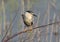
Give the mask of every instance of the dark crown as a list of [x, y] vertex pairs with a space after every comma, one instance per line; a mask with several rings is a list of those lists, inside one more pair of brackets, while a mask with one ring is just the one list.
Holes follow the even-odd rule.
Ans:
[[31, 11], [27, 11], [25, 12], [34, 13]]

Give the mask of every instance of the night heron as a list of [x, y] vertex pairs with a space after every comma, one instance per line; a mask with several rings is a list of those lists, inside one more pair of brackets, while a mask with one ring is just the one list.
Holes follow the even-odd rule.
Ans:
[[22, 15], [23, 21], [26, 26], [28, 27], [33, 25], [33, 21], [35, 15], [36, 18], [38, 16], [34, 14], [35, 13], [31, 11], [27, 11], [23, 14]]

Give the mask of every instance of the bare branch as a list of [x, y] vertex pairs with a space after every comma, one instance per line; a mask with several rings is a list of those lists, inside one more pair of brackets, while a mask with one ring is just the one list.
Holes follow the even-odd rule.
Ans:
[[17, 12], [16, 13], [14, 17], [10, 23], [9, 28], [7, 29], [5, 34], [2, 40], [2, 42], [4, 41], [5, 37], [6, 37], [8, 32], [12, 25], [12, 24], [14, 21], [17, 15], [19, 9], [15, 11]]
[[11, 36], [5, 39], [3, 42], [9, 42], [7, 41], [23, 33], [27, 33], [25, 32], [29, 31], [39, 28], [45, 27], [49, 25], [55, 24], [59, 24], [60, 22], [60, 21], [58, 22], [56, 22], [45, 25], [40, 25], [42, 26], [35, 27], [31, 29], [26, 29], [22, 31]]

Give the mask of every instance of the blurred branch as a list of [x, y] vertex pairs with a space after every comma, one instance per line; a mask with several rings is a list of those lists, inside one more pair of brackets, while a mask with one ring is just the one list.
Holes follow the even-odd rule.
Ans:
[[[47, 11], [47, 22], [49, 25], [50, 21], [50, 1], [48, 0], [48, 4], [47, 8], [48, 6]], [[46, 29], [46, 42], [48, 42], [48, 35], [47, 35], [49, 31], [49, 26], [47, 26]]]
[[[2, 7], [3, 19], [3, 27], [4, 31], [6, 31], [7, 27], [6, 29], [6, 18], [5, 9], [5, 5], [4, 0], [2, 0]], [[2, 30], [2, 32], [3, 32], [3, 31]], [[4, 33], [5, 33], [6, 32], [4, 32]], [[3, 33], [2, 34], [3, 36]]]
[[[17, 25], [18, 23], [18, 31], [22, 30], [23, 28], [24, 30], [23, 26], [24, 28], [23, 20], [21, 16], [23, 13], [24, 15], [25, 5], [25, 0], [20, 0], [21, 4], [20, 3], [21, 13], [19, 19]], [[22, 40], [23, 36], [23, 33], [22, 35], [19, 35], [18, 40], [19, 38], [19, 42], [23, 42], [23, 38]]]
[[[2, 0], [2, 8], [3, 20], [3, 27], [4, 31], [6, 31], [7, 27], [6, 29], [6, 18], [5, 9], [5, 5], [4, 0]], [[5, 33], [6, 32], [4, 32], [4, 33]], [[2, 35], [3, 35], [3, 34], [2, 33]]]
[[58, 22], [56, 22], [45, 25], [43, 25], [36, 27], [30, 29], [26, 29], [22, 31], [11, 36], [5, 39], [3, 42], [9, 42], [7, 41], [23, 33], [27, 33], [25, 32], [33, 30], [35, 29], [44, 27], [54, 24], [59, 24], [60, 22], [60, 21]]
[[17, 12], [16, 13], [14, 17], [10, 23], [9, 28], [7, 28], [6, 32], [3, 38], [2, 37], [2, 42], [3, 42], [8, 33], [9, 29], [11, 28], [12, 24], [14, 21], [17, 15], [19, 9], [15, 11]]
[[[56, 25], [52, 25], [50, 37], [50, 42], [52, 42], [52, 40], [53, 32], [55, 28], [53, 27]], [[56, 14], [54, 14], [53, 17], [53, 21], [51, 22], [55, 22], [56, 20]]]
[[[35, 33], [39, 35], [37, 35], [38, 39], [37, 37], [38, 42], [40, 42], [40, 41], [41, 37], [40, 39], [41, 35], [40, 37], [41, 33], [40, 29], [37, 29]], [[37, 20], [37, 22], [36, 26], [40, 25], [39, 24], [41, 14], [39, 13]]]

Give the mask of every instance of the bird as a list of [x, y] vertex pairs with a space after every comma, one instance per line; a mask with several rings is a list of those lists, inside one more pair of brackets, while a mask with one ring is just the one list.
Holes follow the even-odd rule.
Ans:
[[27, 35], [32, 35], [33, 30], [32, 32], [33, 24], [34, 16], [37, 17], [37, 15], [33, 14], [35, 13], [29, 10], [28, 10], [23, 13], [25, 14], [22, 14], [23, 21], [25, 25], [24, 27], [24, 31], [27, 31], [25, 30], [29, 29], [31, 30], [27, 32]]
[[36, 18], [38, 16], [34, 14], [35, 13], [29, 10], [27, 12], [26, 10], [24, 14], [22, 14], [22, 16], [24, 24], [28, 27], [33, 25], [33, 20], [35, 15]]

